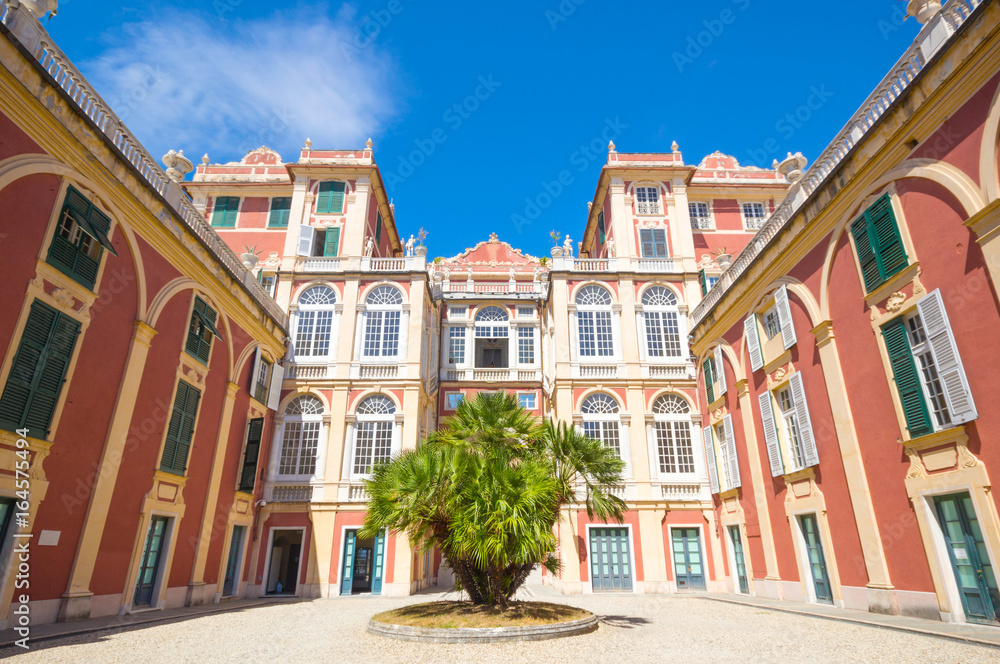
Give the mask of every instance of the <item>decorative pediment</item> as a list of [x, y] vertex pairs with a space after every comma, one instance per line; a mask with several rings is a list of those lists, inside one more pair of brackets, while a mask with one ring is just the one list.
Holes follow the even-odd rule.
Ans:
[[491, 233], [489, 240], [481, 242], [471, 248], [467, 248], [464, 252], [453, 257], [443, 259], [443, 263], [452, 266], [500, 266], [526, 266], [535, 267], [540, 264], [538, 258], [523, 253], [506, 242], [500, 241], [495, 233]]
[[716, 151], [705, 157], [698, 166], [699, 170], [726, 170], [730, 171], [735, 170], [756, 171], [769, 170], [753, 166], [741, 166], [737, 158], [733, 156], [725, 154], [719, 151]]
[[253, 165], [274, 166], [281, 165], [283, 162], [279, 153], [265, 146], [260, 147], [247, 153], [239, 163], [243, 165]]

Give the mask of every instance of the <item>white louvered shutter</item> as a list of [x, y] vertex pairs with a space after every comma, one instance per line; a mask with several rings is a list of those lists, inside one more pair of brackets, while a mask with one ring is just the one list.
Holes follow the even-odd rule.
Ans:
[[299, 232], [297, 248], [297, 256], [311, 256], [315, 234], [315, 229], [311, 226], [303, 225], [299, 227]]
[[718, 494], [720, 491], [713, 440], [713, 435], [711, 426], [703, 428], [704, 444], [706, 455], [707, 468], [711, 490], [712, 494]]
[[917, 302], [917, 308], [921, 318], [953, 423], [959, 424], [975, 420], [978, 416], [969, 385], [942, 299], [940, 290], [935, 290]]
[[255, 356], [250, 377], [250, 394], [253, 395], [255, 391], [261, 362], [261, 347], [258, 345], [255, 351]]
[[281, 365], [276, 362], [272, 365], [271, 375], [271, 379], [269, 387], [267, 407], [272, 410], [277, 410], [280, 402], [281, 395], [281, 391], [284, 369]]
[[789, 380], [796, 414], [796, 419], [806, 467], [814, 466], [819, 464], [818, 451], [812, 426], [802, 380], [801, 373], [794, 373]]
[[758, 397], [766, 445], [772, 476], [777, 477], [784, 474], [784, 468], [773, 410], [772, 399], [770, 392], [766, 392]]
[[777, 310], [785, 351], [796, 345], [797, 339], [796, 334], [792, 319], [786, 285], [782, 285], [775, 293], [776, 310]]
[[764, 365], [762, 352], [760, 342], [756, 315], [752, 315], [744, 321], [745, 336], [752, 369], [754, 371], [760, 370]]
[[719, 387], [719, 393], [715, 396], [717, 397], [727, 392], [727, 387], [725, 375], [725, 369], [723, 361], [723, 352], [721, 346], [717, 346], [714, 351], [715, 377]]
[[723, 420], [723, 424], [726, 438], [727, 454], [730, 471], [730, 476], [732, 484], [729, 488], [737, 488], [741, 486], [741, 482], [738, 464], [735, 439], [733, 431], [732, 415], [726, 415]]

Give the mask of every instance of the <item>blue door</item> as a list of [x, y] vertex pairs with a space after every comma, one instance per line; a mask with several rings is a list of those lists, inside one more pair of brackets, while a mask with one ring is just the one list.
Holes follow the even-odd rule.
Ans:
[[817, 520], [814, 514], [800, 516], [799, 521], [806, 544], [809, 568], [817, 602], [833, 604], [830, 580], [825, 562], [825, 558]]
[[385, 560], [386, 532], [382, 531], [373, 539], [359, 539], [356, 530], [347, 530], [345, 536], [345, 541], [343, 554], [342, 577], [340, 595], [346, 595], [366, 593], [381, 594], [383, 583]]
[[749, 594], [749, 584], [746, 569], [744, 551], [739, 526], [728, 526], [731, 545], [732, 545], [735, 564], [735, 571], [738, 580], [739, 592], [743, 594]]
[[632, 577], [630, 563], [630, 546], [628, 529], [620, 528], [592, 528], [590, 532], [590, 556], [593, 592], [628, 592], [632, 590]]
[[152, 516], [140, 564], [139, 573], [135, 594], [134, 605], [139, 606], [146, 606], [152, 603], [154, 587], [159, 574], [163, 548], [169, 518], [161, 516]]
[[356, 540], [356, 531], [348, 530], [345, 535], [342, 576], [341, 595], [348, 595], [352, 594], [354, 561]]
[[968, 493], [936, 497], [935, 502], [939, 521], [946, 541], [949, 557], [961, 597], [966, 618], [971, 622], [996, 624], [1000, 613], [1000, 596], [996, 577], [985, 544], [972, 501]]
[[700, 540], [700, 534], [698, 528], [675, 528], [671, 529], [672, 537], [672, 551], [677, 581], [677, 590], [706, 590], [706, 585]]

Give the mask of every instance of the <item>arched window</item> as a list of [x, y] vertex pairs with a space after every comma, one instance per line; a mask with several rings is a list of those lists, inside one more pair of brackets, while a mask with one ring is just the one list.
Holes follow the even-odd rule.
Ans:
[[318, 285], [308, 289], [300, 295], [295, 337], [294, 354], [296, 359], [326, 357], [330, 354], [330, 349], [336, 301], [336, 293], [330, 286]]
[[611, 295], [606, 289], [600, 286], [591, 284], [581, 288], [576, 297], [579, 344], [580, 357], [606, 357], [610, 358], [614, 356], [614, 345], [612, 327]]
[[695, 469], [692, 445], [690, 408], [687, 402], [678, 395], [666, 394], [657, 398], [653, 405], [654, 428], [660, 473], [694, 473]]
[[509, 367], [510, 329], [508, 310], [497, 306], [487, 306], [480, 309], [475, 316], [474, 328], [475, 342], [475, 367], [480, 368], [500, 369]]
[[643, 294], [642, 300], [648, 358], [683, 357], [683, 343], [681, 336], [678, 307], [678, 301], [675, 294], [667, 287], [657, 285], [649, 287]]
[[480, 309], [475, 318], [475, 336], [478, 338], [507, 338], [509, 335], [509, 316], [507, 311], [497, 306], [488, 306]]
[[366, 299], [366, 318], [363, 348], [363, 356], [367, 358], [392, 358], [398, 356], [403, 298], [399, 290], [391, 286], [382, 285], [373, 289]]
[[617, 400], [608, 394], [596, 393], [587, 397], [582, 404], [583, 424], [584, 433], [591, 437], [599, 440], [612, 449], [620, 456], [621, 452], [619, 427], [620, 419], [620, 408]]
[[356, 409], [353, 474], [358, 475], [368, 475], [373, 465], [390, 460], [392, 452], [396, 407], [393, 401], [384, 395], [372, 395], [363, 400]]
[[635, 187], [636, 212], [640, 215], [657, 215], [661, 213], [659, 190], [658, 186], [649, 185]]
[[278, 465], [278, 475], [288, 477], [310, 476], [314, 474], [322, 424], [323, 404], [318, 398], [312, 395], [303, 395], [293, 400], [286, 406], [282, 437], [282, 443]]

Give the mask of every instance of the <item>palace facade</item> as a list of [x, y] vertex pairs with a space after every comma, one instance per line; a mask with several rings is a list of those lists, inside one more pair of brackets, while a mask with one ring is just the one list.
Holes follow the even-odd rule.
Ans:
[[[620, 153], [612, 142], [586, 217], [544, 257], [533, 257], [491, 235], [455, 257], [430, 257], [422, 233], [402, 232], [369, 143], [350, 151], [316, 148], [308, 141], [290, 161], [265, 146], [232, 163], [193, 163], [171, 152], [160, 169], [23, 7], [2, 11], [0, 197], [8, 201], [0, 232], [16, 245], [3, 288], [13, 313], [0, 319], [0, 460], [0, 620], [12, 627], [23, 602], [41, 623], [264, 596], [406, 595], [451, 581], [446, 561], [393, 533], [361, 539], [371, 466], [415, 446], [464, 400], [484, 391], [507, 391], [536, 416], [570, 422], [615, 450], [625, 462], [625, 482], [615, 489], [629, 507], [623, 524], [591, 522], [581, 504], [565, 510], [557, 527], [562, 574], [532, 578], [567, 593], [739, 593], [956, 621], [997, 622], [1000, 524], [989, 478], [1000, 463], [989, 423], [999, 410], [989, 385], [996, 366], [1000, 206], [1000, 12], [995, 1], [953, 0], [926, 21], [916, 42], [809, 171], [801, 154], [762, 170], [717, 152], [689, 165], [676, 144], [669, 153]], [[33, 590], [22, 602], [16, 546], [27, 538], [32, 548]]]

